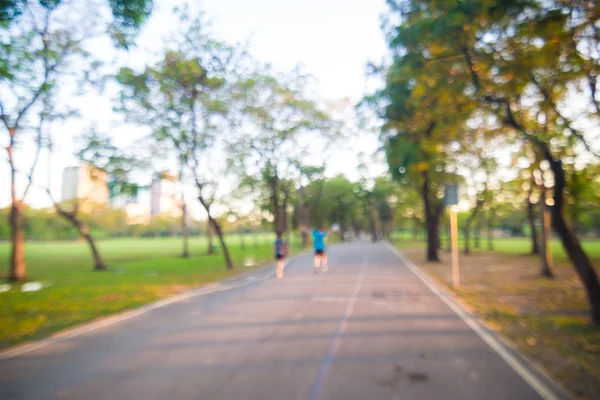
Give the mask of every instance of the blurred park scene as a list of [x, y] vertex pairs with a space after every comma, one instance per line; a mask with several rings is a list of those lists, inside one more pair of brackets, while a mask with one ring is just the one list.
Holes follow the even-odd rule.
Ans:
[[[357, 15], [367, 11], [374, 16], [369, 36], [357, 48], [354, 69], [344, 64], [320, 71], [318, 62], [302, 58], [323, 35], [334, 54], [351, 53], [354, 47], [340, 34], [302, 31], [297, 40], [307, 48], [279, 43], [260, 48], [262, 35], [243, 30], [227, 32], [227, 14], [239, 28], [246, 19], [213, 3], [147, 0], [16, 0], [0, 2], [0, 183], [0, 349], [43, 338], [85, 322], [272, 265], [276, 230], [289, 242], [291, 256], [311, 249], [311, 238], [300, 226], [330, 229], [329, 244], [357, 241], [389, 242], [577, 398], [600, 398], [600, 92], [600, 4], [593, 1], [389, 0], [355, 9]], [[450, 210], [458, 213], [461, 286], [452, 286]], [[296, 13], [319, 21], [318, 4], [311, 2]], [[458, 205], [447, 205], [447, 185], [458, 185]], [[355, 21], [348, 10], [339, 20]], [[333, 15], [339, 6], [324, 6]]]

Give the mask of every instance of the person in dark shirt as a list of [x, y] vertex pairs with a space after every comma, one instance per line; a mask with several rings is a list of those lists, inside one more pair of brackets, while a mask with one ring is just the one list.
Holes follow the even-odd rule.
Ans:
[[287, 243], [283, 240], [281, 231], [277, 231], [277, 238], [275, 242], [275, 258], [277, 262], [277, 266], [276, 275], [278, 279], [281, 279], [283, 276], [285, 261], [285, 257], [287, 253]]

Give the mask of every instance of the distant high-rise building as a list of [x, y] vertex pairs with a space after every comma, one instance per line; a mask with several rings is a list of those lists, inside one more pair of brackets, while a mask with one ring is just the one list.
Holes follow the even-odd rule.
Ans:
[[154, 175], [151, 185], [148, 187], [138, 187], [136, 191], [128, 193], [119, 193], [116, 186], [110, 183], [110, 203], [112, 208], [124, 211], [127, 217], [127, 222], [131, 224], [146, 224], [150, 221], [151, 217], [160, 215], [174, 217], [182, 216], [181, 203], [178, 196], [178, 176], [166, 173]]
[[155, 174], [150, 188], [151, 216], [166, 215], [176, 217], [181, 216], [182, 212], [181, 207], [181, 202], [177, 195], [178, 189], [178, 176], [165, 173], [161, 174]]
[[109, 192], [107, 182], [107, 174], [103, 171], [97, 169], [85, 164], [80, 166], [70, 167], [65, 168], [63, 173], [62, 196], [63, 201], [79, 199], [84, 200], [89, 203], [106, 204], [109, 198]]

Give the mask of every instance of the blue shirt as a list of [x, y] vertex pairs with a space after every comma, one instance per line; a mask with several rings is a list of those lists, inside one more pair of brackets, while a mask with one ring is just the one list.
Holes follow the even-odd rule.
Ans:
[[326, 246], [325, 247], [324, 239], [328, 233], [324, 232], [320, 232], [320, 231], [315, 229], [312, 233], [313, 241], [313, 245], [315, 250], [324, 250]]

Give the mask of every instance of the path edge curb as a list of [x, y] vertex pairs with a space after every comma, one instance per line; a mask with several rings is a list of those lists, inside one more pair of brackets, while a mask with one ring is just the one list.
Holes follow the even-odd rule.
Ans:
[[543, 371], [541, 367], [528, 358], [496, 331], [465, 307], [457, 296], [444, 286], [439, 284], [424, 271], [416, 265], [398, 249], [386, 240], [385, 245], [437, 296], [454, 312], [488, 345], [523, 379], [545, 400], [576, 400], [570, 393]]
[[[16, 345], [0, 351], [0, 361], [20, 356], [55, 343], [69, 339], [103, 328], [120, 323], [145, 314], [153, 310], [158, 309], [177, 302], [201, 296], [238, 288], [261, 282], [267, 280], [275, 275], [275, 264], [271, 262], [264, 267], [202, 286], [171, 296], [163, 298], [136, 308], [115, 313], [105, 317], [100, 317], [57, 332], [45, 338], [34, 341]], [[305, 250], [298, 253], [291, 257], [286, 264], [286, 267], [295, 259], [310, 252]], [[259, 279], [244, 282], [244, 278], [252, 275], [259, 275]], [[231, 282], [235, 282], [237, 279], [242, 281], [239, 285], [227, 286], [222, 285]], [[264, 276], [261, 275], [266, 272]]]

